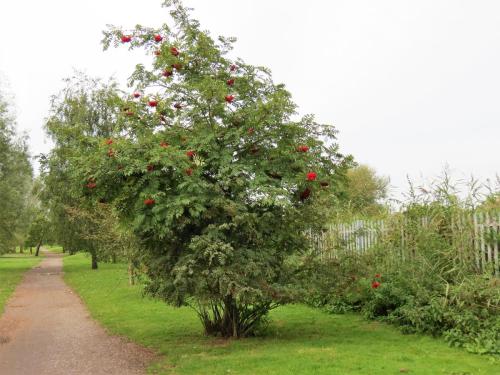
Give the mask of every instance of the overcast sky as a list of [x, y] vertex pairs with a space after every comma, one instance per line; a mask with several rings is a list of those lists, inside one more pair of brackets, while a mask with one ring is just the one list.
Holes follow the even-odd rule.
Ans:
[[[438, 174], [445, 164], [449, 164], [457, 178], [473, 174], [481, 178], [494, 177], [500, 170], [500, 1], [474, 0], [331, 0], [251, 0], [187, 0], [186, 4], [195, 8], [194, 16], [213, 34], [238, 37], [234, 54], [251, 63], [272, 68], [275, 81], [286, 83], [302, 113], [314, 113], [321, 122], [334, 124], [340, 132], [339, 141], [343, 152], [352, 154], [358, 162], [369, 164], [381, 174], [388, 175], [396, 188], [405, 187], [406, 174], [418, 179], [422, 175], [430, 178]], [[107, 77], [113, 75], [124, 82], [142, 56], [121, 49], [103, 52], [100, 42], [106, 23], [131, 27], [138, 23], [147, 26], [160, 26], [168, 17], [159, 0], [90, 0], [80, 1], [58, 0], [4, 0], [0, 6], [0, 72], [8, 79], [10, 90], [14, 96], [19, 127], [30, 132], [32, 154], [49, 151], [51, 144], [44, 139], [42, 126], [49, 109], [49, 98], [62, 87], [62, 79], [71, 75], [75, 68], [94, 76]]]

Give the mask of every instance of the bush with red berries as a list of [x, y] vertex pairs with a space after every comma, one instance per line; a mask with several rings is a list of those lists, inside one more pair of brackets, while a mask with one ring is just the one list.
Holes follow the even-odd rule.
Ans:
[[335, 203], [352, 159], [339, 154], [334, 127], [317, 123], [312, 116], [296, 117], [296, 107], [284, 85], [273, 83], [269, 70], [227, 57], [234, 40], [229, 38], [212, 39], [189, 14], [179, 1], [165, 1], [174, 24], [157, 29], [139, 27], [127, 31], [113, 27], [105, 32], [104, 47], [113, 46], [144, 50], [151, 58], [151, 66], [138, 65], [130, 80], [132, 88], [115, 107], [117, 117], [112, 125], [113, 133], [105, 136], [113, 142], [81, 140], [78, 157], [73, 161], [80, 181], [86, 181], [91, 174], [98, 182], [85, 192], [89, 198], [103, 197], [114, 206], [121, 220], [132, 228], [142, 242], [147, 273], [147, 292], [177, 306], [189, 304], [197, 310], [207, 333], [225, 336], [247, 336], [254, 333], [269, 310], [281, 304], [293, 301], [298, 293], [295, 276], [300, 263], [289, 261], [290, 257], [309, 252], [310, 246], [305, 230], [323, 223], [325, 211]]

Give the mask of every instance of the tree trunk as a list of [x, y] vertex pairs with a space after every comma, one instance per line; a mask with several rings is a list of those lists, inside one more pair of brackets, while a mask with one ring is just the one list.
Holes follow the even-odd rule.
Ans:
[[20, 254], [23, 254], [24, 248], [24, 247], [21, 243], [19, 247], [20, 249]]
[[132, 261], [129, 261], [128, 267], [129, 285], [135, 285], [135, 273], [133, 263]]
[[31, 246], [29, 247], [30, 251], [31, 256], [33, 253], [33, 247]]
[[117, 260], [117, 257], [115, 253], [113, 253], [112, 256], [112, 263], [115, 264], [116, 264]]
[[236, 301], [233, 297], [229, 296], [222, 301], [214, 301], [208, 306], [202, 307], [198, 314], [204, 326], [206, 335], [221, 336], [227, 338], [232, 337], [239, 338], [254, 335], [259, 326], [265, 322], [265, 318], [269, 311], [273, 308], [271, 303], [265, 303], [254, 305], [238, 305]]
[[98, 266], [97, 255], [95, 251], [96, 250], [91, 250], [91, 269], [96, 270], [98, 269]]
[[63, 245], [62, 247], [62, 253], [64, 254], [66, 251], [65, 247]]
[[42, 241], [39, 241], [36, 247], [36, 249], [35, 256], [38, 257], [39, 255], [40, 248], [42, 243]]

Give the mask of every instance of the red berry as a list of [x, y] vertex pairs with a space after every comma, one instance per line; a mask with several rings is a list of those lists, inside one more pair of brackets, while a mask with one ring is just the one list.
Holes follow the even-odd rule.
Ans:
[[182, 105], [179, 103], [175, 103], [174, 106], [175, 109], [182, 109]]
[[160, 144], [160, 145], [162, 148], [166, 148], [170, 145], [166, 142], [162, 141]]
[[106, 145], [109, 145], [113, 144], [113, 140], [111, 139], [107, 139], [105, 142]]
[[305, 145], [302, 145], [300, 146], [296, 149], [300, 152], [308, 152], [309, 148], [309, 147]]
[[193, 172], [193, 169], [191, 168], [187, 168], [185, 171], [186, 175], [191, 176]]
[[317, 176], [318, 175], [314, 172], [310, 172], [308, 173], [307, 174], [307, 179], [308, 181], [312, 181], [316, 180]]
[[186, 152], [186, 156], [190, 157], [188, 158], [193, 158], [195, 154], [195, 151], [191, 150], [190, 150]]
[[126, 43], [131, 42], [132, 38], [132, 36], [128, 35], [122, 35], [121, 37], [121, 41], [122, 43]]
[[144, 202], [145, 205], [147, 206], [151, 206], [155, 204], [155, 200], [150, 198], [149, 199], [145, 199]]
[[227, 80], [226, 84], [230, 86], [234, 85], [235, 81], [235, 79], [231, 79]]
[[97, 186], [96, 183], [92, 182], [89, 182], [86, 186], [88, 187], [86, 188], [93, 189]]
[[163, 38], [161, 35], [157, 34], [153, 36], [155, 37], [154, 38], [155, 42], [160, 42], [164, 39]]
[[126, 115], [129, 116], [133, 116], [134, 114], [134, 112], [130, 110], [126, 112]]
[[114, 149], [109, 149], [107, 153], [107, 154], [109, 157], [113, 157], [115, 154], [113, 150]]
[[161, 54], [161, 50], [157, 50], [154, 52], [155, 56], [160, 56]]
[[310, 195], [311, 194], [311, 190], [308, 188], [306, 188], [302, 193], [301, 191], [300, 197], [301, 201], [303, 201], [307, 199]]
[[238, 67], [234, 64], [233, 63], [230, 67], [230, 71], [234, 72], [235, 71], [236, 71]]
[[248, 129], [248, 134], [250, 135], [254, 134], [254, 130], [255, 131], [253, 127]]
[[134, 98], [139, 98], [141, 95], [141, 93], [139, 92], [134, 92], [133, 95]]
[[173, 72], [172, 71], [167, 69], [168, 70], [164, 70], [162, 74], [163, 76], [168, 78], [169, 77], [173, 75]]
[[232, 103], [234, 100], [234, 96], [232, 95], [229, 95], [225, 96], [225, 101], [228, 103]]
[[178, 63], [175, 63], [171, 65], [174, 69], [179, 70], [183, 69], [182, 68], [182, 64]]
[[148, 105], [151, 107], [156, 107], [158, 103], [156, 100], [149, 100]]
[[172, 47], [171, 46], [170, 51], [173, 56], [178, 56], [179, 54], [179, 52], [177, 48], [176, 47]]
[[371, 287], [374, 289], [378, 288], [381, 284], [381, 283], [377, 281], [373, 281], [375, 282], [372, 282]]
[[376, 273], [378, 274], [375, 274], [375, 278], [381, 278], [381, 274], [380, 273]]

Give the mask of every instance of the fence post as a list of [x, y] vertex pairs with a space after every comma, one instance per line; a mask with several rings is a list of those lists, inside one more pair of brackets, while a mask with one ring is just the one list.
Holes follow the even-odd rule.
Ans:
[[496, 238], [495, 242], [494, 253], [494, 257], [495, 275], [498, 276], [500, 271], [499, 256], [499, 252], [500, 232], [500, 212], [498, 213], [497, 213], [495, 229]]

